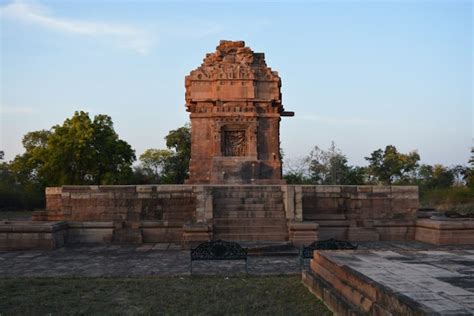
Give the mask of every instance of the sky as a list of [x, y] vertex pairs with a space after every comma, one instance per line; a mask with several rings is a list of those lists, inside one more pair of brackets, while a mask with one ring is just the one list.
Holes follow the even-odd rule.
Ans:
[[213, 52], [221, 39], [242, 40], [256, 52], [265, 52], [267, 65], [278, 72], [282, 80], [283, 103], [287, 111], [295, 111], [295, 117], [281, 119], [281, 145], [286, 157], [294, 159], [307, 155], [313, 147], [328, 148], [333, 140], [353, 165], [366, 165], [365, 157], [378, 148], [393, 144], [402, 152], [418, 150], [422, 163], [467, 164], [473, 142], [473, 1], [314, 1], [310, 2], [200, 1], [0, 1], [0, 133], [0, 146], [8, 161], [24, 151], [20, 142], [25, 133], [60, 124], [77, 110], [86, 110], [90, 115], [107, 114], [112, 117], [116, 132], [134, 148], [138, 156], [149, 148], [165, 148], [164, 135], [189, 121], [184, 105], [184, 77], [201, 64], [206, 53]]

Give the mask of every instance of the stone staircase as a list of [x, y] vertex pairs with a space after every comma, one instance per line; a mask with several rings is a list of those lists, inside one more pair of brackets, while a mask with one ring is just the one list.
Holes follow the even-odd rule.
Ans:
[[231, 241], [288, 241], [288, 233], [287, 222], [284, 209], [282, 192], [280, 186], [222, 186], [213, 189], [213, 238]]
[[112, 237], [112, 242], [120, 244], [141, 244], [143, 241], [142, 233], [140, 229], [140, 221], [114, 221], [114, 227]]

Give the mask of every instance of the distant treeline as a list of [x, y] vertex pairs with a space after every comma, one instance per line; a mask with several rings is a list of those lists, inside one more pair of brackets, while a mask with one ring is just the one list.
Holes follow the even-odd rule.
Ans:
[[[171, 131], [165, 137], [167, 149], [147, 149], [139, 158], [139, 164], [132, 166], [136, 159], [135, 152], [128, 143], [120, 139], [114, 129], [112, 119], [106, 115], [98, 115], [92, 118], [85, 112], [76, 112], [61, 125], [55, 125], [51, 129], [31, 132], [24, 135], [22, 142], [26, 151], [9, 162], [4, 161], [4, 153], [0, 149], [0, 210], [17, 209], [35, 209], [44, 207], [44, 187], [77, 184], [181, 184], [187, 178], [191, 148], [191, 137], [189, 124]], [[390, 145], [385, 148], [376, 150], [366, 157], [369, 166], [363, 167], [349, 165], [346, 157], [333, 143], [327, 151], [316, 147], [304, 158], [297, 161], [286, 159], [284, 177], [289, 184], [410, 184], [419, 185], [421, 193], [453, 188], [470, 190], [467, 195], [468, 199], [473, 191], [469, 188], [474, 187], [474, 151], [468, 166], [419, 165], [420, 157], [416, 150], [407, 154], [399, 153], [395, 147]]]

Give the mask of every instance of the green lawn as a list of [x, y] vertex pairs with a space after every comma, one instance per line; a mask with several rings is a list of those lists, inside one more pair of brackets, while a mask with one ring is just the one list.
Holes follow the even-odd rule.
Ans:
[[153, 277], [127, 278], [28, 278], [0, 279], [0, 315], [51, 314], [55, 315], [72, 314], [135, 314], [214, 315], [242, 314], [259, 315], [331, 315], [331, 312], [302, 285], [300, 276], [271, 276], [267, 277]]

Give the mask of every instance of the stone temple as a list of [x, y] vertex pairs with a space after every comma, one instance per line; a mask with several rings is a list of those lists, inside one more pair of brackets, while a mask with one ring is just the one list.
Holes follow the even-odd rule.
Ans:
[[186, 107], [190, 115], [192, 134], [192, 154], [190, 165], [189, 183], [212, 184], [224, 183], [245, 184], [282, 184], [282, 165], [280, 153], [279, 128], [281, 116], [293, 116], [293, 112], [286, 112], [282, 104], [281, 88], [281, 80], [277, 72], [266, 65], [264, 54], [254, 52], [241, 41], [221, 41], [214, 53], [207, 54], [201, 66], [191, 72], [185, 79], [186, 95]]
[[[266, 65], [264, 55], [254, 52], [241, 41], [221, 41], [214, 53], [207, 54], [202, 65], [190, 73], [185, 80], [187, 110], [190, 114], [192, 133], [192, 150], [188, 183], [181, 185], [70, 185], [46, 188], [46, 210], [33, 212], [32, 221], [0, 220], [0, 250], [56, 249], [65, 245], [91, 245], [99, 243], [143, 244], [142, 249], [167, 249], [169, 243], [187, 250], [212, 240], [234, 241], [253, 249], [253, 254], [288, 255], [287, 248], [307, 246], [321, 240], [323, 244], [335, 244], [330, 238], [354, 242], [368, 242], [357, 250], [307, 250], [311, 258], [308, 268], [302, 269], [302, 282], [337, 315], [473, 315], [474, 307], [473, 249], [464, 247], [474, 244], [474, 220], [445, 218], [431, 215], [431, 211], [419, 209], [418, 186], [342, 185], [290, 185], [283, 182], [279, 138], [281, 116], [293, 116], [283, 109], [280, 77]], [[218, 247], [206, 253], [226, 253]], [[22, 255], [26, 261], [38, 256]], [[66, 263], [61, 258], [61, 274]], [[458, 249], [450, 250], [453, 245], [463, 245]], [[137, 264], [143, 271], [151, 268]], [[300, 257], [301, 268], [305, 259]]]
[[63, 244], [108, 242], [127, 243], [180, 243], [185, 249], [204, 241], [221, 239], [231, 241], [254, 242], [267, 241], [289, 243], [295, 245], [308, 244], [316, 240], [332, 238], [354, 241], [420, 240], [425, 242], [444, 243], [453, 235], [464, 243], [472, 241], [472, 229], [463, 230], [455, 225], [441, 228], [431, 222], [425, 223], [416, 218], [419, 205], [418, 188], [414, 186], [360, 186], [286, 185], [282, 179], [279, 137], [281, 117], [294, 115], [284, 110], [280, 88], [281, 80], [277, 73], [266, 65], [264, 54], [254, 52], [241, 41], [221, 41], [214, 53], [207, 54], [201, 66], [191, 72], [185, 79], [187, 110], [190, 114], [192, 130], [192, 153], [188, 183], [181, 185], [99, 185], [83, 186], [71, 185], [46, 189], [46, 210], [34, 212], [33, 221], [0, 223], [0, 249], [55, 248]]

